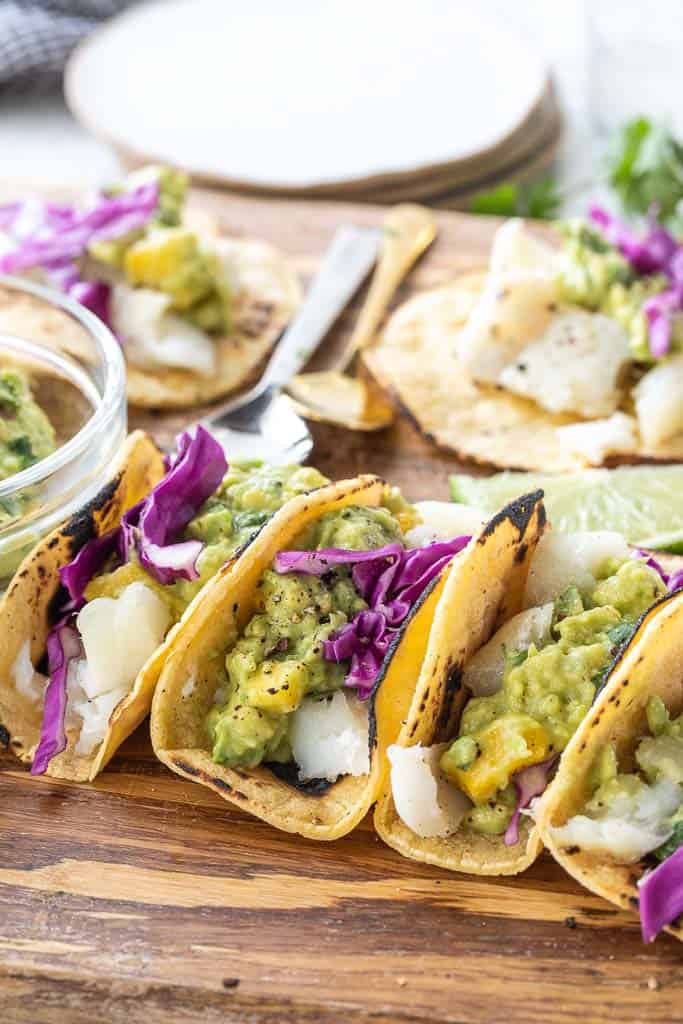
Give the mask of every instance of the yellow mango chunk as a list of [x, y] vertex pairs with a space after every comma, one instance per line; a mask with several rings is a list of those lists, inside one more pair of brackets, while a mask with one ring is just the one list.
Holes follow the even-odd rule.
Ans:
[[87, 602], [103, 597], [118, 598], [129, 585], [136, 582], [142, 582], [161, 597], [168, 607], [175, 620], [179, 618], [183, 610], [183, 606], [176, 596], [172, 587], [161, 585], [142, 569], [138, 562], [131, 561], [110, 572], [106, 572], [92, 578], [85, 589], [84, 595]]
[[161, 228], [152, 231], [129, 247], [124, 256], [124, 270], [127, 280], [135, 286], [143, 286], [159, 290], [171, 296], [174, 307], [180, 310], [186, 309], [212, 292], [214, 288], [214, 278], [206, 258], [200, 250], [196, 234], [183, 228]]
[[549, 754], [550, 736], [545, 727], [529, 715], [508, 713], [501, 716], [477, 733], [476, 741], [480, 752], [468, 768], [458, 767], [449, 749], [443, 756], [440, 763], [443, 771], [475, 804], [481, 804], [496, 797], [497, 792], [507, 786], [513, 774], [528, 766], [543, 761]]
[[248, 681], [242, 692], [245, 702], [251, 706], [267, 712], [282, 714], [290, 713], [297, 709], [305, 694], [305, 685], [307, 674], [305, 666], [301, 663], [293, 660], [278, 662], [265, 660], [259, 669]]

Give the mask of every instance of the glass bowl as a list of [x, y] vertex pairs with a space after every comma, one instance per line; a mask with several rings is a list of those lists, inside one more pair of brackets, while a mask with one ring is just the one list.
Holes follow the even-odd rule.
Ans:
[[39, 539], [96, 495], [108, 476], [112, 460], [126, 435], [127, 423], [124, 362], [119, 344], [104, 323], [82, 306], [63, 295], [32, 282], [0, 274], [0, 366], [22, 367], [28, 371], [34, 397], [50, 418], [57, 435], [58, 448], [46, 458], [0, 482], [0, 593], [6, 586], [18, 565]]

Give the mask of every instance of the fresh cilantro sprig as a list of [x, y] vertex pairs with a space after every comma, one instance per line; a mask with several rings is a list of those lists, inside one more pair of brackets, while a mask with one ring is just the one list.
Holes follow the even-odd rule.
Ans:
[[683, 846], [683, 821], [679, 821], [673, 827], [673, 833], [667, 841], [655, 850], [653, 852], [653, 856], [660, 861], [664, 861], [675, 852], [679, 847]]
[[517, 216], [536, 219], [553, 219], [559, 212], [562, 202], [556, 182], [549, 177], [530, 184], [505, 183], [492, 190], [479, 193], [473, 198], [470, 210], [475, 213], [506, 217]]
[[608, 182], [618, 197], [624, 212], [633, 215], [647, 215], [652, 208], [656, 208], [658, 219], [662, 222], [670, 224], [676, 220], [677, 206], [683, 196], [683, 144], [676, 139], [665, 124], [654, 122], [642, 116], [627, 122], [616, 131], [608, 147], [606, 159]]
[[[596, 180], [604, 182], [615, 195], [623, 213], [632, 217], [646, 216], [651, 210], [655, 210], [659, 221], [676, 230], [683, 231], [683, 210], [678, 212], [679, 203], [683, 208], [683, 142], [676, 138], [668, 125], [642, 116], [626, 122], [615, 131], [607, 145], [604, 166], [596, 174]], [[471, 202], [471, 212], [508, 217], [517, 216], [540, 219], [553, 219], [560, 213], [564, 199], [554, 178], [547, 177], [532, 184], [504, 183], [491, 190], [478, 193]]]

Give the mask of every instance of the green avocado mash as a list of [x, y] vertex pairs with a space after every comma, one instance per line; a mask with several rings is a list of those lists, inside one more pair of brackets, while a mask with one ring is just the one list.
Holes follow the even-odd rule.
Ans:
[[87, 601], [102, 596], [115, 597], [136, 578], [156, 587], [176, 620], [199, 591], [227, 560], [244, 547], [265, 522], [289, 499], [324, 485], [329, 481], [314, 468], [296, 465], [274, 466], [253, 460], [231, 462], [230, 467], [219, 488], [207, 501], [185, 530], [181, 540], [194, 539], [202, 541], [204, 546], [197, 563], [199, 579], [191, 581], [180, 580], [169, 586], [156, 585], [140, 565], [133, 561], [109, 573], [103, 573], [93, 578], [86, 591]]
[[[336, 567], [320, 578], [296, 573], [280, 574], [268, 569], [259, 583], [259, 608], [225, 658], [225, 672], [218, 689], [219, 702], [210, 712], [206, 721], [215, 761], [252, 768], [263, 761], [291, 761], [288, 734], [290, 717], [306, 696], [333, 692], [341, 688], [348, 666], [323, 660], [323, 642], [367, 606], [358, 595], [347, 567]], [[354, 550], [371, 550], [402, 539], [401, 527], [388, 508], [351, 507], [325, 514], [292, 544], [292, 550], [343, 547]]]
[[[590, 782], [593, 793], [581, 813], [598, 820], [608, 815], [615, 802], [622, 797], [634, 797], [663, 778], [683, 787], [683, 715], [671, 721], [666, 707], [659, 697], [654, 696], [649, 699], [646, 709], [648, 727], [650, 734], [641, 739], [635, 751], [633, 771], [620, 773], [615, 748], [611, 745], [604, 748], [596, 758], [592, 768]], [[655, 857], [662, 860], [671, 855], [683, 842], [683, 788], [681, 788], [681, 804], [674, 813], [666, 819], [666, 824], [671, 830], [671, 836], [662, 846], [652, 852]]]
[[594, 312], [601, 312], [617, 320], [628, 334], [634, 358], [641, 361], [653, 362], [648, 342], [648, 326], [643, 307], [645, 300], [669, 287], [666, 280], [661, 274], [637, 278], [628, 261], [597, 232], [582, 220], [574, 220], [563, 225], [564, 243], [558, 283], [561, 299]]
[[[4, 480], [18, 473], [51, 454], [56, 448], [55, 432], [47, 416], [33, 398], [27, 376], [19, 370], [6, 368], [0, 370], [0, 480]], [[22, 514], [25, 503], [20, 497], [0, 501], [0, 527]]]
[[128, 177], [112, 194], [133, 189], [154, 180], [159, 182], [159, 200], [157, 214], [146, 227], [119, 239], [91, 243], [88, 254], [94, 261], [123, 274], [130, 286], [150, 288], [165, 293], [170, 297], [172, 309], [194, 325], [208, 332], [228, 331], [230, 323], [231, 293], [226, 273], [216, 252], [202, 244], [197, 234], [181, 224], [187, 186], [187, 176], [163, 167], [146, 167]]
[[667, 589], [658, 573], [640, 560], [629, 560], [619, 564], [611, 560], [599, 571], [596, 585], [588, 594], [570, 586], [556, 601], [550, 640], [545, 645], [507, 654], [502, 688], [491, 696], [471, 698], [467, 704], [461, 719], [459, 735], [443, 755], [440, 763], [444, 774], [459, 786], [475, 804], [467, 822], [477, 831], [498, 834], [506, 828], [516, 801], [511, 777], [520, 770], [562, 751], [589, 709], [604, 680], [617, 647], [631, 635], [636, 620]]

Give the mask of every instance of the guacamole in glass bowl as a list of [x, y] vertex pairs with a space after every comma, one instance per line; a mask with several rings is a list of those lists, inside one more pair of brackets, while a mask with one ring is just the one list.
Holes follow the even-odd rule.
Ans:
[[0, 276], [0, 593], [5, 589], [17, 567], [38, 540], [95, 496], [106, 479], [109, 467], [126, 433], [124, 367], [120, 347], [106, 326], [80, 304], [31, 282]]

